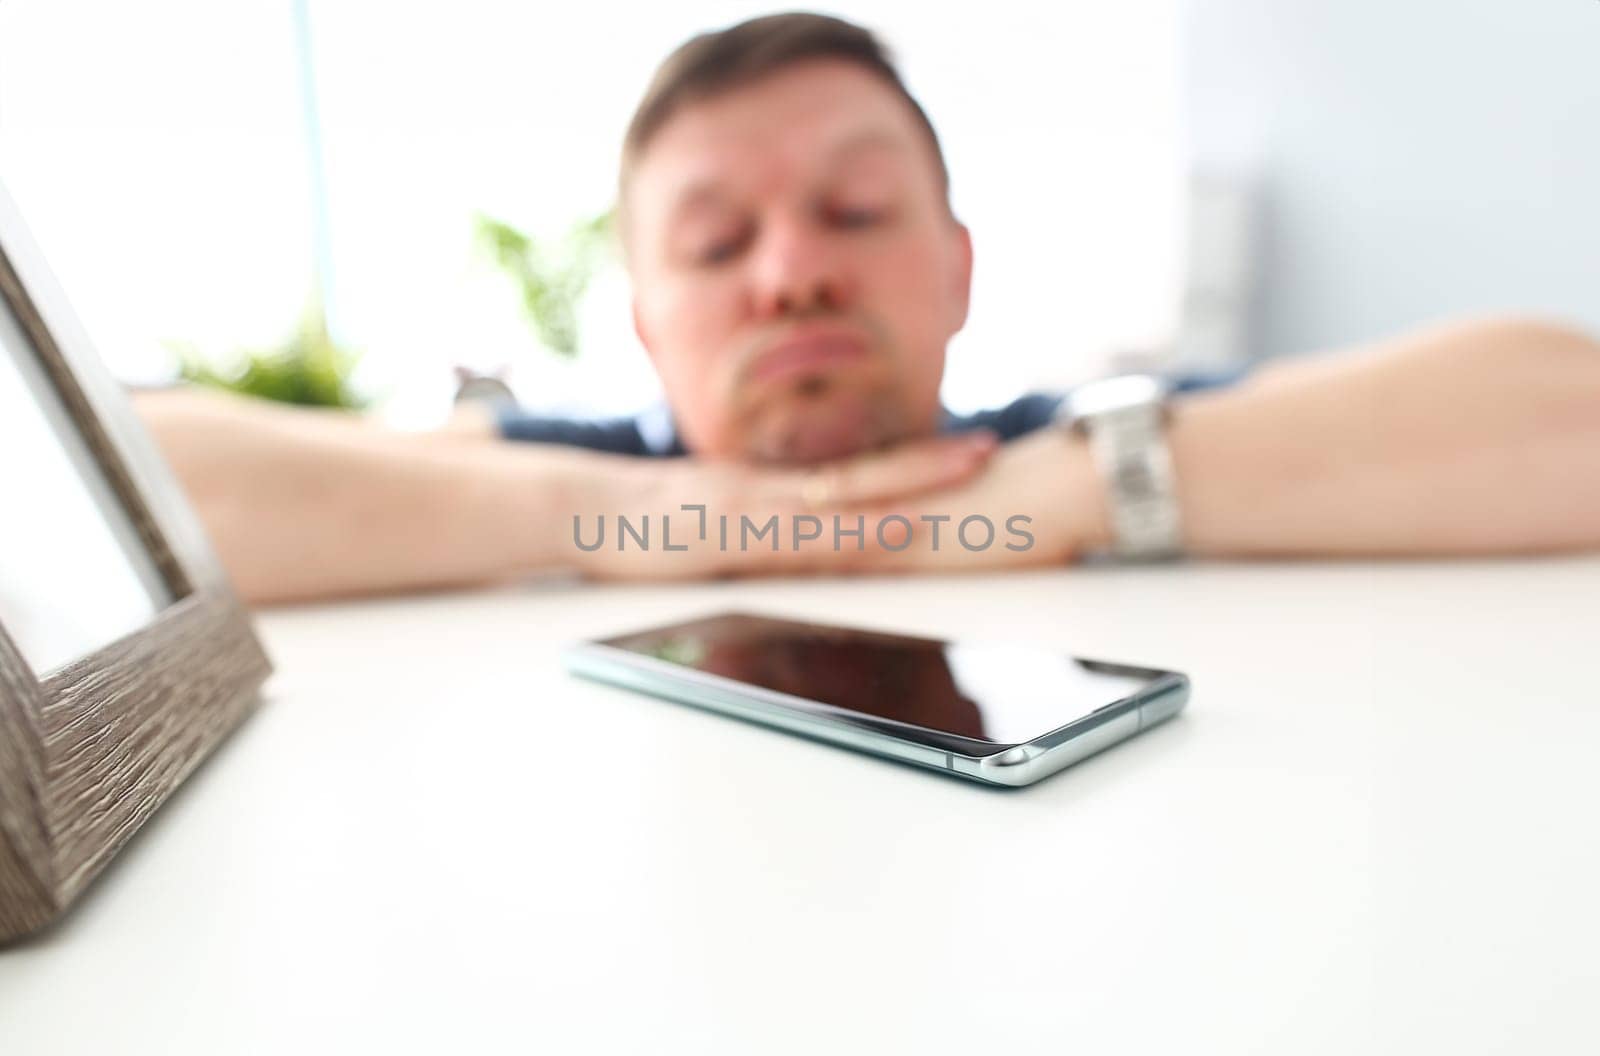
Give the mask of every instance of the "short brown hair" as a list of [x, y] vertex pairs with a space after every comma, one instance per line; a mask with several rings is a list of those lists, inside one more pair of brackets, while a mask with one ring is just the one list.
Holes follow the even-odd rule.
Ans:
[[904, 100], [927, 135], [939, 168], [941, 183], [948, 193], [949, 175], [936, 132], [923, 109], [905, 87], [888, 50], [871, 31], [838, 18], [813, 13], [795, 12], [756, 17], [718, 31], [698, 34], [672, 52], [659, 67], [630, 121], [624, 140], [619, 178], [619, 202], [624, 194], [631, 171], [643, 149], [678, 108], [685, 103], [716, 96], [758, 80], [800, 62], [817, 59], [838, 59], [856, 64], [879, 77]]

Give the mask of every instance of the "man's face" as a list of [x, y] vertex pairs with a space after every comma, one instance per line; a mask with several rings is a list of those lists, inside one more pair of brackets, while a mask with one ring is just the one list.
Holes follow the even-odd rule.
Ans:
[[637, 159], [624, 205], [636, 327], [660, 374], [685, 444], [700, 456], [811, 463], [934, 432], [946, 344], [966, 320], [972, 251], [967, 231], [950, 216], [931, 142], [904, 101], [872, 73], [844, 61], [820, 60], [797, 65], [714, 98], [684, 105], [665, 122]]

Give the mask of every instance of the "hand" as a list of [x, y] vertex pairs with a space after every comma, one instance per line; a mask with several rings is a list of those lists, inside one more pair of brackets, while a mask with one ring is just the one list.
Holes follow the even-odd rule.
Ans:
[[1110, 532], [1103, 488], [1085, 441], [1060, 429], [1039, 430], [1007, 445], [993, 457], [985, 471], [960, 486], [877, 507], [867, 514], [864, 550], [838, 554], [850, 569], [865, 571], [960, 571], [992, 568], [1061, 566], [1089, 552], [1108, 548]]
[[[846, 548], [832, 550], [833, 513], [839, 512], [849, 527], [865, 509], [969, 484], [999, 448], [994, 434], [979, 432], [912, 442], [892, 449], [809, 468], [761, 467], [690, 460], [634, 461], [595, 483], [565, 519], [566, 543], [577, 567], [586, 574], [605, 579], [687, 579], [721, 575], [845, 571], [858, 555]], [[772, 531], [761, 531], [775, 519]], [[816, 538], [802, 538], [814, 529]]]

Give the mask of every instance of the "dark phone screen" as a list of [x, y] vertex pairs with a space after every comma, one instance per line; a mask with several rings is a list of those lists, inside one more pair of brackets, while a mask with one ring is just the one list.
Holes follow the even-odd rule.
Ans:
[[810, 624], [743, 614], [726, 614], [606, 640], [603, 644], [728, 679], [879, 718], [896, 721], [995, 745], [1023, 743], [1136, 693], [1166, 673], [1156, 670], [1082, 660], [1050, 650], [1018, 645], [951, 642]]

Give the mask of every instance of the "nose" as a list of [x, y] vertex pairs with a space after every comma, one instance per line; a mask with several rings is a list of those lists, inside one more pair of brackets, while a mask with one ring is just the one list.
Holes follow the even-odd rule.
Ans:
[[848, 263], [838, 246], [821, 230], [804, 216], [782, 217], [766, 224], [751, 255], [752, 269], [751, 293], [754, 312], [762, 320], [821, 312], [840, 311], [849, 307], [854, 295], [854, 285], [850, 278]]

